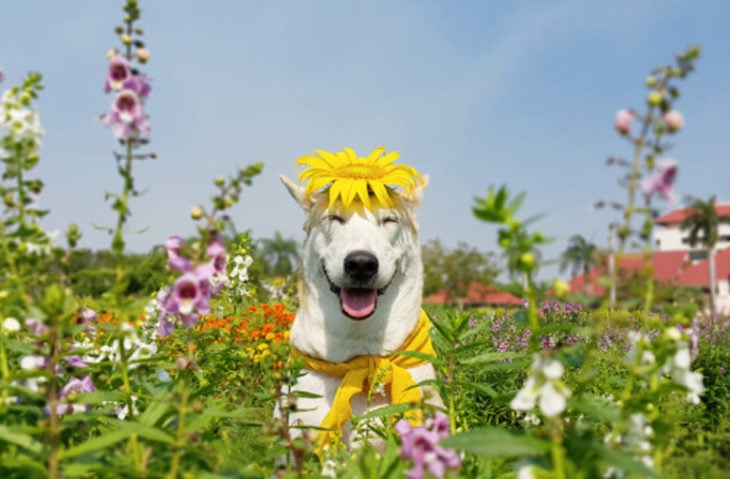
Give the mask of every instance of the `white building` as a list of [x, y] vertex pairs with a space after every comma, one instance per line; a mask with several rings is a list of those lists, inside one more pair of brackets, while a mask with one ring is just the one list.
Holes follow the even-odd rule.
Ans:
[[[674, 282], [678, 285], [691, 285], [700, 287], [709, 293], [709, 267], [705, 252], [702, 244], [698, 244], [693, 247], [688, 242], [689, 231], [680, 229], [682, 223], [691, 211], [687, 208], [675, 210], [655, 220], [656, 227], [654, 233], [656, 251], [687, 251], [686, 261], [690, 264], [675, 275]], [[721, 220], [719, 226], [719, 237], [715, 249], [716, 304], [718, 312], [726, 314], [730, 313], [730, 203], [716, 203], [716, 209], [718, 216]]]

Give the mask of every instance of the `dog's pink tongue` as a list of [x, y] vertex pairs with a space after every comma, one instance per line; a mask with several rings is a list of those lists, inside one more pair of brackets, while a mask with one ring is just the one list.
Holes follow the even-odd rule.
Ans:
[[362, 319], [372, 314], [376, 306], [377, 296], [377, 290], [373, 289], [343, 289], [340, 296], [342, 308], [347, 315], [355, 319]]

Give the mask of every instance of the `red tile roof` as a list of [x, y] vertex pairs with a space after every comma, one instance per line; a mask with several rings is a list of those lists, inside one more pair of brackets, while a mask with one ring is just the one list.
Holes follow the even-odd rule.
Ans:
[[[492, 305], [496, 306], [521, 305], [524, 301], [507, 292], [499, 290], [497, 287], [473, 281], [469, 286], [466, 295], [462, 298], [453, 298], [452, 301], [458, 303], [466, 305]], [[444, 289], [424, 298], [423, 302], [433, 304], [449, 304], [448, 290]]]
[[511, 305], [523, 305], [523, 300], [507, 292], [501, 291], [493, 285], [484, 284], [474, 281], [470, 285], [465, 297], [461, 299], [462, 303], [467, 304]]
[[[660, 217], [655, 220], [655, 224], [670, 225], [678, 224], [685, 220], [691, 211], [691, 208], [680, 208], [672, 211]], [[716, 203], [716, 210], [719, 217], [730, 217], [730, 204], [722, 204]]]
[[[653, 276], [656, 281], [667, 282], [677, 281], [680, 275], [686, 269], [693, 267], [689, 261], [688, 252], [683, 250], [661, 251], [652, 252], [653, 266]], [[644, 253], [625, 253], [620, 259], [619, 270], [639, 271], [646, 266], [646, 259]], [[602, 296], [606, 294], [606, 289], [597, 283], [600, 276], [607, 276], [607, 266], [601, 265], [591, 269], [588, 279], [589, 285], [589, 294], [596, 296]], [[582, 274], [568, 281], [571, 293], [584, 292], [585, 280]]]
[[[709, 263], [706, 259], [686, 269], [678, 278], [677, 283], [682, 285], [709, 286]], [[730, 278], [730, 247], [716, 252], [715, 257], [715, 278], [718, 279]]]

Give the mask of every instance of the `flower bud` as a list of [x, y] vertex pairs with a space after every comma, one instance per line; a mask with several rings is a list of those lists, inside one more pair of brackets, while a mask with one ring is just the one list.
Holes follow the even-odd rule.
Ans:
[[657, 85], [657, 81], [656, 77], [649, 75], [651, 76], [647, 76], [645, 83], [647, 86], [648, 87], [652, 88], [656, 86]]
[[129, 45], [132, 43], [132, 39], [129, 35], [125, 34], [121, 36], [121, 42], [125, 45]]
[[196, 221], [201, 219], [204, 215], [204, 211], [202, 207], [200, 206], [193, 206], [190, 211], [191, 218]]
[[561, 279], [556, 279], [553, 283], [553, 289], [557, 297], [561, 297], [570, 292], [570, 288], [569, 284], [565, 280]]
[[664, 96], [661, 92], [657, 91], [653, 91], [648, 95], [647, 100], [648, 104], [652, 106], [657, 106], [661, 104], [664, 98]]
[[535, 265], [536, 260], [535, 259], [535, 255], [530, 252], [526, 252], [528, 253], [524, 253], [520, 256], [519, 261], [521, 265], [528, 269], [532, 269]]
[[629, 110], [625, 109], [620, 109], [617, 113], [614, 120], [614, 126], [619, 133], [623, 135], [629, 134], [631, 129], [631, 125], [633, 121], [635, 116], [633, 112]]
[[20, 331], [20, 324], [17, 319], [12, 317], [8, 317], [3, 320], [1, 327], [3, 332], [10, 334], [16, 333]]
[[683, 116], [679, 111], [675, 110], [671, 110], [666, 112], [663, 117], [666, 130], [671, 133], [676, 132], [683, 128], [684, 124], [684, 120]]
[[147, 48], [141, 47], [143, 48], [138, 48], [135, 53], [136, 57], [139, 62], [143, 64], [147, 62], [150, 56], [150, 52]]
[[215, 178], [214, 182], [216, 186], [223, 186], [225, 182], [225, 180], [223, 177], [219, 176], [220, 177]]

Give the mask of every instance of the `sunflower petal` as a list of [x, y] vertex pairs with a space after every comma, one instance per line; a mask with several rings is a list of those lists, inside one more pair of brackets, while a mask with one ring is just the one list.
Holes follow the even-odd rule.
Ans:
[[378, 201], [382, 206], [392, 207], [392, 201], [390, 197], [386, 187], [382, 182], [378, 181], [368, 181], [370, 187]]

